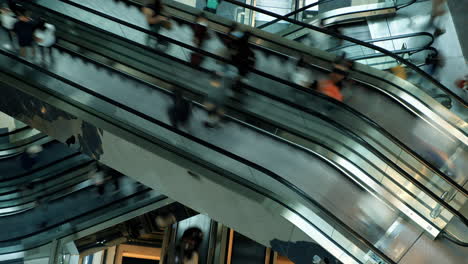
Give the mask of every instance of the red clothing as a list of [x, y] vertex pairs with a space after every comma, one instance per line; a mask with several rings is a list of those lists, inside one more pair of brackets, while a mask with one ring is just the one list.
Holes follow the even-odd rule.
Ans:
[[340, 89], [333, 81], [329, 80], [320, 80], [318, 86], [318, 91], [341, 102], [343, 101], [343, 96], [341, 93]]

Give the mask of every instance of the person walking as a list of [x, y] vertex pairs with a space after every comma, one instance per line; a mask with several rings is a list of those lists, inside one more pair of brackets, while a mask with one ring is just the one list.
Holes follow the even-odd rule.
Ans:
[[[149, 26], [150, 31], [158, 35], [162, 27], [170, 28], [170, 23], [168, 20], [168, 18], [162, 15], [164, 8], [162, 0], [151, 0], [149, 4], [145, 5], [142, 9], [143, 14], [144, 14], [146, 19]], [[159, 45], [164, 45], [168, 44], [158, 36], [147, 34], [147, 45], [152, 47]], [[153, 39], [157, 43], [153, 46]]]
[[40, 49], [42, 60], [44, 64], [46, 60], [46, 52], [51, 62], [53, 61], [53, 54], [51, 47], [55, 44], [56, 40], [55, 31], [56, 30], [54, 25], [48, 23], [47, 24], [45, 20], [41, 19], [37, 25], [34, 34], [35, 40]]
[[35, 26], [33, 19], [31, 18], [26, 10], [21, 8], [22, 9], [18, 9], [18, 21], [14, 25], [13, 30], [18, 39], [18, 43], [20, 48], [20, 56], [25, 58], [27, 55], [28, 48], [31, 52], [32, 58], [36, 57], [35, 56], [35, 51], [33, 45], [34, 41], [33, 37]]
[[14, 47], [14, 37], [13, 39], [14, 31], [13, 33], [14, 26], [17, 21], [16, 15], [14, 13], [9, 7], [4, 7], [0, 9], [1, 27], [3, 28], [9, 39], [9, 43], [4, 43], [3, 47], [8, 50], [12, 50]]
[[438, 37], [446, 32], [446, 30], [436, 25], [436, 19], [440, 17], [446, 13], [447, 11], [445, 6], [446, 0], [432, 0], [432, 7], [431, 16], [427, 27], [430, 28], [434, 28], [434, 37]]

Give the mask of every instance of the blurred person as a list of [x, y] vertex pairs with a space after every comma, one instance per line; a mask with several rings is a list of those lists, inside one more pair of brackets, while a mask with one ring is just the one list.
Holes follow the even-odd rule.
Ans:
[[34, 33], [35, 40], [37, 44], [39, 47], [41, 54], [43, 63], [45, 63], [46, 59], [46, 53], [48, 53], [49, 60], [52, 62], [53, 60], [52, 48], [51, 47], [55, 44], [56, 40], [55, 31], [55, 26], [51, 24], [46, 22], [45, 20], [41, 19], [36, 26]]
[[[200, 15], [196, 18], [195, 23], [192, 28], [194, 33], [193, 40], [194, 43], [197, 48], [202, 49], [205, 42], [205, 41], [210, 39], [208, 28], [208, 21], [205, 16], [204, 13], [200, 13]], [[203, 59], [204, 58], [202, 54], [195, 52], [194, 51], [191, 55], [191, 61], [192, 65], [198, 66], [202, 63]]]
[[17, 21], [16, 15], [15, 14], [10, 8], [6, 7], [1, 7], [3, 8], [0, 8], [1, 27], [3, 28], [7, 35], [9, 39], [9, 43], [4, 44], [3, 47], [8, 50], [10, 50], [14, 48], [14, 37], [13, 39], [14, 31], [13, 33], [14, 26]]
[[348, 79], [349, 73], [352, 69], [354, 66], [354, 61], [350, 60], [346, 58], [346, 53], [342, 53], [341, 55], [336, 58], [333, 64], [332, 74], [335, 74], [338, 80], [336, 84], [341, 90], [343, 87], [343, 82]]
[[198, 251], [201, 244], [203, 240], [203, 232], [198, 228], [193, 227], [188, 229], [183, 233], [180, 244], [177, 247], [175, 263], [186, 264], [195, 264], [199, 263], [199, 255]]
[[186, 128], [188, 127], [188, 122], [192, 113], [192, 105], [190, 101], [186, 100], [183, 96], [182, 90], [178, 88], [174, 90], [173, 99], [173, 105], [169, 108], [168, 113], [171, 124], [178, 129], [180, 124]]
[[295, 70], [291, 73], [290, 80], [296, 84], [300, 85], [304, 87], [310, 87], [311, 83], [312, 83], [311, 78], [311, 73], [309, 69], [309, 65], [305, 60], [303, 56], [301, 56], [297, 62], [295, 68]]
[[330, 260], [326, 257], [323, 258], [323, 260], [320, 256], [316, 255], [313, 258], [313, 262], [311, 263], [316, 264], [329, 264], [330, 262]]
[[[159, 34], [160, 30], [164, 27], [169, 29], [172, 26], [167, 17], [163, 16], [162, 13], [164, 9], [164, 4], [163, 6], [162, 0], [150, 0], [149, 3], [142, 8], [142, 11], [146, 19], [149, 26], [150, 31], [156, 34]], [[156, 36], [148, 34], [147, 39], [147, 45], [153, 47], [152, 41], [154, 40], [157, 44], [153, 46], [162, 45], [166, 46], [167, 42]]]
[[223, 0], [206, 0], [206, 8], [205, 6], [204, 10], [214, 14], [216, 14], [217, 10], [217, 9], [219, 5], [222, 1]]
[[21, 165], [23, 169], [28, 170], [32, 169], [39, 159], [39, 155], [42, 150], [43, 150], [42, 146], [38, 145], [34, 146], [32, 146], [26, 149], [25, 153], [22, 154], [20, 159]]
[[18, 21], [14, 25], [13, 30], [17, 38], [20, 49], [20, 56], [26, 58], [28, 48], [31, 52], [31, 58], [35, 58], [35, 50], [33, 46], [34, 40], [33, 36], [35, 27], [35, 24], [32, 18], [30, 17], [29, 12], [22, 8], [18, 10]]
[[445, 6], [446, 0], [432, 0], [432, 9], [430, 19], [427, 26], [429, 28], [433, 28], [435, 29], [434, 33], [434, 37], [438, 37], [446, 32], [446, 30], [436, 25], [436, 20], [439, 16], [440, 17], [446, 13], [447, 11]]

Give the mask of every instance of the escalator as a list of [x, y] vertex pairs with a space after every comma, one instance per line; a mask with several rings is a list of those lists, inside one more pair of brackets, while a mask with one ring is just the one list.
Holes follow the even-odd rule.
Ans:
[[[397, 79], [390, 75], [382, 82], [382, 77], [378, 77], [375, 83], [370, 82], [367, 78], [371, 71], [370, 69], [356, 70], [356, 78], [361, 79], [361, 82], [366, 83], [368, 87], [354, 87], [346, 89], [352, 96], [345, 102], [355, 109], [365, 114], [373, 120], [399, 138], [413, 149], [417, 150], [419, 145], [413, 143], [421, 141], [414, 138], [411, 134], [426, 134], [434, 129], [429, 127], [436, 127], [437, 130], [451, 129], [447, 126], [440, 127], [444, 122], [427, 111], [424, 106], [429, 106], [424, 97], [420, 97], [420, 102], [415, 101], [412, 105], [405, 105], [407, 110], [397, 108], [395, 104], [405, 103], [404, 94], [401, 94], [406, 86]], [[269, 87], [286, 86], [290, 87], [289, 91], [285, 88], [280, 89], [276, 88], [274, 94], [280, 95], [284, 98], [289, 99], [291, 93], [295, 93], [297, 87], [287, 81], [288, 76], [284, 69], [280, 69], [275, 65], [282, 65], [289, 69], [293, 66], [287, 62], [291, 59], [291, 55], [287, 55], [287, 50], [281, 49], [281, 53], [277, 53], [278, 58], [274, 58], [270, 56], [271, 50], [264, 48], [269, 47], [268, 43], [264, 43], [266, 37], [262, 35], [262, 38], [252, 40], [253, 43], [263, 43], [265, 47], [259, 46], [255, 46], [258, 59], [258, 65], [251, 76], [253, 86], [271, 93], [271, 91], [262, 87], [264, 85]], [[137, 31], [145, 31], [138, 24], [145, 23], [136, 18], [134, 13], [139, 10], [131, 9], [126, 12], [128, 19], [131, 23], [127, 23], [121, 20], [110, 17], [98, 21], [109, 31], [124, 36], [129, 34], [131, 39], [139, 43], [144, 43], [144, 37], [140, 37]], [[175, 43], [178, 48], [170, 49], [168, 54], [186, 61], [190, 46], [181, 42], [189, 42], [190, 36], [186, 28], [181, 27], [179, 33], [175, 32], [166, 32], [172, 37], [179, 38], [181, 41]], [[79, 9], [73, 9], [72, 5], [84, 8], [83, 6], [69, 1], [60, 1], [69, 3], [67, 6], [60, 3], [49, 4], [58, 10], [65, 8], [70, 16], [79, 17]], [[397, 118], [407, 120], [403, 124], [416, 124], [412, 127], [398, 126], [394, 125], [397, 120], [389, 120], [386, 115], [379, 112], [379, 109], [385, 109], [387, 114], [391, 110]], [[432, 143], [425, 143], [452, 157], [453, 150], [443, 149], [453, 144], [449, 140], [441, 144], [433, 144], [436, 140], [432, 140]], [[431, 124], [427, 126], [422, 122], [417, 122], [414, 115], [418, 116], [424, 119], [428, 119], [437, 118], [436, 124]], [[463, 142], [466, 140], [464, 133], [460, 134], [455, 130], [447, 132]], [[217, 50], [219, 47], [219, 42], [213, 41], [215, 43], [207, 45], [209, 50]], [[463, 131], [465, 122], [459, 119], [454, 127], [461, 127], [459, 131]], [[118, 21], [122, 22], [118, 28], [108, 25], [110, 21]], [[455, 99], [448, 104], [453, 104], [452, 110], [463, 107], [457, 103]], [[327, 67], [323, 63], [323, 61], [317, 61], [319, 71]], [[439, 112], [440, 108], [435, 104], [431, 103], [430, 108], [434, 111]], [[444, 111], [444, 115], [449, 119], [454, 117], [452, 113]], [[395, 81], [399, 85], [387, 88], [387, 84]], [[448, 136], [434, 134], [434, 138], [440, 139]], [[112, 8], [113, 12], [118, 12], [122, 5]], [[428, 148], [417, 151], [421, 155], [428, 151]], [[437, 96], [445, 101], [448, 98], [439, 93]], [[460, 111], [461, 117], [465, 116], [467, 111]], [[375, 91], [372, 86], [383, 87]], [[378, 106], [371, 104], [368, 102], [379, 102]], [[390, 100], [382, 97], [391, 94]], [[91, 9], [85, 9], [90, 12], [97, 12]], [[418, 96], [420, 93], [413, 93], [412, 96]], [[187, 23], [187, 20], [181, 21], [177, 22]], [[180, 6], [177, 12], [183, 8]], [[218, 22], [222, 25], [226, 22]], [[217, 27], [217, 33], [221, 33]], [[44, 4], [49, 5], [46, 0]], [[383, 101], [385, 105], [379, 104]], [[86, 22], [86, 17], [82, 19]], [[363, 101], [364, 96], [367, 100]], [[312, 102], [314, 99], [308, 99]], [[423, 87], [430, 87], [426, 85]], [[455, 120], [460, 118], [456, 117]]]
[[0, 119], [2, 120], [0, 124], [0, 159], [4, 159], [12, 157], [21, 153], [26, 149], [31, 146], [36, 145], [41, 145], [46, 143], [52, 140], [46, 136], [38, 131], [33, 129], [26, 125], [20, 122], [16, 122], [11, 118], [7, 116], [0, 112]]
[[25, 172], [19, 161], [13, 158], [1, 160], [0, 164], [2, 173], [0, 183], [0, 224], [5, 227], [0, 232], [0, 261], [19, 259], [17, 255], [50, 243], [53, 239], [58, 239], [70, 233], [77, 232], [113, 218], [152, 204], [156, 204], [166, 198], [154, 191], [142, 186], [137, 188], [135, 182], [125, 177], [120, 177], [121, 190], [118, 194], [113, 191], [113, 183], [107, 183], [104, 187], [105, 193], [98, 195], [94, 186], [94, 181], [89, 178], [91, 172], [96, 170], [96, 162], [83, 154], [71, 150], [61, 143], [51, 142], [44, 145], [44, 150], [39, 154], [37, 162], [31, 170]]
[[[235, 185], [243, 183], [243, 189], [254, 189], [258, 197], [259, 191], [268, 186], [268, 190], [259, 193], [265, 197], [244, 202], [255, 202], [274, 198], [274, 204], [283, 201], [307, 201], [305, 208], [317, 208], [329, 218], [325, 222], [335, 221], [347, 232], [346, 237], [362, 240], [355, 229], [367, 234], [365, 239], [374, 241], [357, 247], [361, 250], [357, 252], [329, 243], [333, 238], [316, 231], [310, 219], [311, 215], [298, 214], [297, 208], [282, 204], [284, 208], [300, 219], [287, 218], [297, 226], [306, 221], [300, 229], [316, 240], [326, 241], [321, 243], [341, 259], [353, 259], [357, 263], [362, 263], [373, 243], [381, 240], [387, 229], [399, 217], [378, 200], [361, 190], [367, 183], [352, 180], [360, 185], [350, 184], [344, 175], [363, 175], [361, 169], [347, 162], [343, 163], [347, 159], [322, 142], [311, 152], [235, 119], [230, 119], [222, 133], [208, 133], [199, 127], [190, 134], [176, 130], [167, 124], [166, 110], [170, 99], [167, 92], [98, 63], [64, 48], [57, 48], [63, 53], [57, 57], [56, 69], [45, 69], [2, 51], [2, 84], [7, 98], [16, 98], [14, 105], [8, 100], [2, 100], [1, 109], [25, 122], [34, 119], [53, 137], [64, 141], [74, 136], [79, 139], [76, 147], [86, 154], [136, 178], [147, 185], [156, 188], [161, 188], [171, 196], [200, 210], [234, 225], [242, 225], [242, 221], [223, 210], [215, 212], [210, 201], [215, 199], [200, 201], [200, 193], [181, 190], [185, 185], [213, 195], [216, 188], [224, 188], [217, 195], [236, 195], [232, 191]], [[387, 222], [375, 224], [351, 220], [357, 218], [348, 210], [354, 206], [341, 204], [337, 201], [318, 200], [329, 195], [317, 191], [308, 178], [301, 179], [303, 171], [313, 171], [316, 183], [321, 179], [322, 192], [329, 185], [329, 193], [339, 193], [355, 202], [368, 197], [389, 215]], [[206, 118], [206, 114], [197, 105], [192, 126], [200, 126], [198, 120]], [[291, 165], [287, 169], [268, 164], [271, 153], [275, 153], [274, 159]], [[340, 220], [325, 210], [322, 204], [337, 209], [336, 215], [341, 210]], [[210, 185], [208, 179], [233, 182], [228, 187], [224, 184]], [[424, 216], [414, 212], [417, 218], [433, 226]], [[334, 155], [345, 160], [332, 163], [324, 158], [333, 159]], [[23, 106], [32, 103], [40, 107], [25, 110]], [[236, 229], [249, 233], [264, 231], [248, 230], [244, 226]], [[278, 174], [260, 167], [256, 162], [275, 170]], [[376, 255], [386, 258], [379, 250], [372, 249]], [[352, 224], [353, 228], [343, 224], [343, 218]], [[181, 166], [191, 168], [192, 173], [188, 174]], [[399, 204], [406, 210], [410, 208], [400, 200]], [[380, 187], [381, 192], [377, 196], [388, 192]], [[257, 145], [257, 149], [242, 147]], [[315, 191], [319, 197], [309, 197]], [[247, 172], [242, 169], [246, 166], [251, 167]], [[62, 129], [53, 129], [59, 123]], [[251, 162], [239, 156], [244, 156], [256, 163]], [[234, 142], [225, 142], [228, 137]], [[32, 97], [21, 91], [27, 91]], [[234, 202], [241, 198], [232, 198]], [[213, 176], [214, 173], [224, 177]], [[296, 185], [305, 187], [297, 189]], [[303, 157], [296, 160], [292, 157]], [[391, 256], [397, 259], [402, 256]], [[275, 198], [278, 194], [282, 199]], [[321, 128], [326, 129], [326, 123]]]
[[[118, 156], [125, 158], [126, 161], [131, 163], [133, 165], [127, 164], [124, 166], [128, 165], [128, 169], [134, 172], [134, 177], [148, 185], [155, 188], [159, 188], [156, 186], [163, 186], [163, 190], [172, 194], [175, 194], [177, 189], [181, 188], [180, 184], [177, 184], [178, 181], [183, 180], [181, 177], [188, 175], [186, 172], [182, 174], [176, 173], [174, 173], [173, 169], [175, 168], [169, 169], [171, 168], [161, 166], [161, 162], [157, 162], [157, 167], [153, 167], [153, 169], [149, 169], [151, 168], [147, 166], [140, 166], [143, 164], [137, 164], [136, 165], [135, 160], [132, 160], [132, 156], [127, 156], [128, 152], [126, 151], [131, 151], [132, 148], [126, 148], [126, 147], [121, 149], [120, 153], [112, 153], [112, 151], [109, 151], [108, 146], [106, 145], [108, 141], [106, 140], [111, 139], [109, 140], [114, 141], [110, 138], [107, 137], [109, 136], [113, 137], [112, 136], [108, 130], [101, 132], [102, 134], [102, 144], [98, 146], [94, 145], [89, 146], [83, 149], [88, 149], [93, 150], [97, 148], [101, 150], [93, 153], [85, 153], [91, 156], [94, 155], [101, 153], [99, 158], [103, 161], [107, 159], [112, 159], [111, 156], [116, 154], [118, 155], [113, 157], [115, 158]], [[145, 178], [140, 178], [138, 177], [143, 177], [146, 175], [138, 175], [135, 170], [138, 170], [139, 168], [143, 170], [139, 172], [146, 172], [145, 174], [151, 173], [155, 172], [158, 168], [164, 172], [161, 172], [167, 176], [165, 177], [169, 176], [174, 185], [173, 186], [175, 187], [168, 186], [168, 182], [161, 182], [158, 184], [154, 181], [158, 179], [153, 175], [152, 174], [150, 178], [143, 179]], [[87, 142], [90, 140], [94, 142], [96, 142], [96, 140], [101, 140], [101, 139], [97, 138], [92, 139], [93, 136], [99, 136], [100, 134], [96, 129], [97, 134], [92, 135], [91, 132], [93, 131], [93, 127], [89, 124], [88, 124], [84, 126], [86, 129], [87, 133], [84, 134], [85, 137], [80, 140], [79, 145], [80, 143], [80, 148], [90, 142]], [[261, 185], [267, 186], [265, 184], [272, 185], [271, 188], [276, 188], [279, 186], [273, 186], [274, 184], [278, 184], [271, 178], [267, 178], [261, 177], [261, 173], [263, 172], [257, 171], [259, 172], [255, 172], [255, 173], [257, 177], [256, 181], [261, 180], [265, 183]], [[221, 159], [221, 156], [220, 159], [216, 159], [218, 163], [227, 163], [224, 165], [230, 166], [234, 165], [233, 172], [238, 172], [240, 169], [243, 170], [238, 164], [234, 164], [230, 162], [227, 161], [227, 158]], [[138, 155], [133, 155], [133, 157], [137, 158], [137, 160], [144, 161], [149, 161], [153, 164], [154, 160], [148, 159], [150, 157], [142, 155], [144, 154], [142, 150], [137, 150]], [[54, 116], [62, 116], [57, 114], [59, 114], [59, 111], [49, 106], [42, 103], [41, 107], [45, 107], [47, 110], [46, 112], [51, 114]], [[184, 142], [184, 146], [192, 150], [198, 151], [202, 150], [198, 148], [192, 143], [188, 142]], [[111, 143], [115, 148], [119, 149], [122, 147], [121, 143], [125, 144], [126, 142], [125, 140], [121, 139], [120, 141], [118, 140]], [[341, 259], [347, 258], [350, 258], [348, 253], [345, 254], [343, 251], [344, 249], [340, 247], [334, 246], [332, 246], [336, 248], [335, 251], [337, 250], [344, 253], [339, 253], [344, 255], [340, 256]], [[213, 195], [212, 191], [213, 191], [214, 187], [209, 185], [204, 179], [203, 182], [203, 188], [207, 188], [211, 191], [209, 195]], [[228, 174], [234, 175], [227, 171], [225, 171], [221, 174], [225, 176], [216, 179], [221, 180], [226, 180], [230, 178]], [[190, 197], [187, 196], [194, 194], [197, 195], [196, 191], [192, 193], [188, 193], [184, 190], [182, 194], [184, 198], [181, 197], [182, 201]], [[154, 132], [158, 132], [157, 127], [152, 127], [146, 126], [147, 131], [149, 130], [154, 133]], [[229, 185], [229, 189], [225, 189], [227, 190], [231, 190], [231, 194], [236, 194], [236, 192], [232, 193], [232, 189], [236, 185], [236, 181], [233, 181], [233, 185]], [[284, 194], [289, 192], [289, 195], [295, 194], [287, 190], [278, 190], [277, 193], [281, 193]], [[118, 115], [123, 118], [126, 113], [122, 110], [117, 112], [120, 112], [118, 113], [113, 113]], [[159, 128], [159, 132], [164, 132], [160, 130], [164, 128], [164, 127], [168, 128], [172, 128], [171, 127], [167, 125], [163, 125], [165, 123], [161, 123], [162, 127]], [[213, 151], [209, 149], [203, 151], [203, 155], [210, 155], [214, 153], [209, 153], [209, 151]], [[117, 160], [112, 160], [111, 162], [110, 160], [106, 163], [112, 164], [113, 167], [117, 166], [118, 165], [114, 162]], [[220, 193], [219, 194], [224, 196], [229, 195], [229, 192], [224, 191]], [[238, 176], [236, 180], [241, 182], [247, 180], [244, 178], [239, 178]], [[209, 212], [214, 214], [212, 215], [219, 217], [220, 215], [212, 210]], [[193, 170], [192, 174], [197, 174], [202, 171], [198, 170]], [[201, 176], [196, 176], [198, 177], [194, 178], [195, 182], [199, 181], [201, 180], [199, 180]], [[361, 263], [362, 261], [355, 260], [350, 263]], [[227, 217], [225, 210], [222, 210], [223, 214], [221, 214], [225, 217]], [[109, 110], [113, 109], [112, 111], [116, 110], [116, 108], [115, 107], [111, 108], [104, 107]], [[177, 131], [173, 129], [168, 131], [172, 132], [170, 133], [179, 132], [181, 131]], [[242, 171], [242, 174], [248, 178], [253, 177], [244, 174], [244, 171]], [[194, 182], [193, 184], [189, 184], [190, 188], [195, 188]], [[324, 236], [320, 231], [317, 235], [319, 235], [319, 237], [323, 237]], [[155, 147], [154, 145], [146, 144], [145, 145], [145, 146], [150, 147]], [[45, 80], [49, 85], [52, 83], [50, 79], [49, 80]], [[134, 117], [130, 120], [141, 122]], [[368, 249], [364, 246], [364, 252], [368, 253]], [[279, 236], [275, 238], [282, 238], [283, 241], [285, 238], [284, 236]], [[275, 202], [282, 201], [283, 204], [285, 200], [280, 200], [276, 199]], [[232, 217], [231, 221], [232, 221], [239, 218], [237, 217]], [[155, 105], [160, 107], [164, 107], [164, 105], [160, 105], [159, 103]], [[132, 129], [132, 130], [128, 131], [134, 133], [138, 131]], [[257, 232], [263, 232], [267, 230], [258, 229], [259, 231]], [[191, 198], [192, 202], [188, 204], [192, 204], [198, 200], [192, 200]], [[200, 152], [200, 155], [196, 158], [197, 160], [202, 157]], [[168, 170], [173, 172], [168, 175], [167, 171], [165, 171]], [[60, 88], [64, 88], [66, 87], [59, 84]], [[98, 101], [94, 101], [94, 104], [99, 104], [99, 102]], [[37, 120], [41, 117], [35, 116], [35, 119]], [[171, 136], [171, 135], [167, 133], [163, 133], [167, 136]], [[282, 230], [279, 228], [274, 228], [276, 229], [271, 229], [274, 230]], [[250, 208], [247, 204], [248, 200], [244, 205]], [[12, 92], [18, 91], [17, 90], [13, 88]], [[239, 195], [243, 193], [244, 196], [245, 194], [246, 193], [243, 192], [237, 194]], [[139, 134], [144, 130], [141, 130], [137, 132]], [[214, 170], [213, 168], [207, 167], [207, 169], [210, 168], [208, 169]], [[236, 125], [234, 122], [234, 129], [236, 129]], [[28, 99], [25, 97], [26, 100], [30, 101], [31, 98]], [[120, 164], [122, 165], [125, 163], [121, 161]], [[262, 200], [269, 199], [265, 197], [264, 197]], [[260, 212], [264, 213], [265, 208]], [[153, 97], [149, 98], [147, 99], [156, 99]], [[245, 185], [244, 189], [250, 185]], [[348, 188], [346, 184], [345, 186], [342, 187]], [[111, 133], [115, 133], [118, 131], [114, 131]], [[286, 198], [286, 197], [282, 195], [282, 198]], [[325, 239], [329, 239], [329, 238], [325, 236]], [[209, 197], [214, 198], [214, 195]], [[352, 260], [356, 257], [351, 257]], [[217, 164], [218, 166], [224, 164]], [[219, 185], [221, 186], [225, 186], [224, 183], [223, 185]], [[82, 97], [80, 95], [76, 94], [80, 97]], [[17, 104], [20, 101], [16, 101]], [[120, 106], [125, 109], [124, 106]], [[179, 157], [178, 160], [182, 160]], [[122, 167], [118, 169], [122, 170]], [[195, 176], [189, 176], [191, 178]], [[233, 200], [237, 200], [237, 202], [239, 198]], [[296, 198], [295, 201], [299, 201]], [[224, 205], [223, 208], [227, 208]], [[240, 228], [245, 230], [245, 226], [244, 228]], [[269, 238], [273, 240], [273, 237]], [[360, 246], [360, 247], [362, 251], [362, 246]], [[379, 252], [375, 254], [379, 255]], [[20, 104], [24, 103], [25, 102], [21, 102]], [[273, 181], [271, 182], [267, 183], [269, 182], [267, 181]], [[346, 229], [344, 230], [350, 230], [348, 229], [350, 228]], [[97, 97], [95, 100], [98, 100]], [[132, 149], [135, 150], [135, 147]], [[115, 86], [112, 88], [116, 88]], [[13, 94], [9, 94], [10, 96]], [[350, 191], [353, 189], [352, 187]], [[253, 201], [257, 201], [256, 199]], [[271, 230], [268, 232], [272, 232]], [[275, 233], [271, 233], [272, 235]], [[148, 95], [145, 96], [149, 97]], [[206, 179], [205, 177], [202, 178]], [[270, 189], [269, 194], [271, 191]], [[41, 77], [44, 78], [44, 76]], [[63, 133], [62, 136], [64, 136]], [[186, 179], [185, 178], [184, 183]], [[5, 88], [7, 87], [2, 87]], [[152, 109], [155, 110], [157, 109]], [[34, 113], [29, 113], [32, 114]], [[36, 114], [35, 112], [34, 115]], [[202, 114], [204, 113], [199, 113]], [[80, 120], [75, 120], [78, 121]], [[209, 190], [204, 190], [207, 191]], [[285, 231], [280, 231], [283, 232]], [[350, 232], [352, 231], [347, 231]], [[347, 262], [349, 261], [344, 261]]]
[[[196, 94], [191, 99], [197, 100], [201, 102], [204, 95], [208, 93], [206, 86], [207, 81], [202, 80], [201, 75], [209, 76], [209, 73], [201, 73], [197, 70], [194, 76], [188, 73], [194, 70], [189, 67], [177, 65], [166, 56], [160, 53], [154, 54], [140, 45], [138, 51], [133, 49], [136, 44], [131, 44], [127, 43], [121, 38], [114, 36], [103, 39], [105, 32], [101, 31], [97, 32], [93, 32], [78, 21], [74, 20], [77, 25], [73, 27], [73, 30], [64, 30], [61, 35], [62, 39], [60, 45], [70, 52], [69, 50], [81, 53], [87, 50], [99, 54], [93, 58], [105, 57], [105, 60], [93, 59], [106, 64], [113, 65], [118, 64], [117, 69], [121, 69], [126, 67], [130, 67], [139, 71], [138, 76], [142, 73], [147, 75], [148, 81], [152, 78], [162, 78], [165, 82], [172, 81], [173, 84], [185, 86], [189, 83], [191, 83], [189, 91]], [[424, 141], [422, 141], [414, 134], [406, 140], [411, 148], [419, 149], [419, 153], [423, 153], [422, 157], [408, 149], [403, 150], [408, 154], [400, 154], [401, 146], [398, 149], [395, 159], [399, 160], [398, 164], [404, 168], [408, 174], [412, 175], [417, 174], [414, 178], [418, 179], [421, 183], [438, 196], [443, 196], [447, 191], [453, 199], [459, 193], [460, 200], [449, 199], [454, 208], [461, 208], [465, 200], [466, 192], [462, 186], [466, 183], [462, 176], [459, 183], [454, 182], [450, 177], [448, 177], [439, 169], [424, 163], [414, 163], [408, 160], [416, 156], [420, 161], [432, 159], [427, 154], [432, 152], [431, 147], [423, 145]], [[254, 114], [256, 118], [262, 117], [263, 121], [268, 124], [261, 127], [273, 132], [280, 128], [287, 134], [293, 134], [307, 140], [311, 140], [318, 132], [311, 132], [310, 127], [306, 127], [298, 122], [291, 122], [298, 119], [293, 116], [287, 117], [282, 114], [275, 113], [272, 109], [265, 113], [266, 106], [259, 106], [258, 102], [268, 100], [265, 102], [279, 101], [287, 105], [280, 108], [284, 110], [288, 106], [300, 109], [307, 116], [317, 114], [317, 106], [322, 105], [326, 108], [326, 106], [333, 102], [322, 100], [326, 98], [317, 97], [321, 101], [314, 103], [315, 109], [303, 108], [304, 102], [311, 101], [309, 93], [300, 94], [302, 101], [296, 101], [302, 104], [293, 104], [278, 97], [271, 96], [256, 88], [261, 88], [261, 84], [248, 88], [254, 92], [248, 95], [260, 98], [245, 107], [247, 113]], [[389, 141], [393, 141], [396, 146], [401, 145], [400, 141], [390, 135], [382, 129], [378, 128], [380, 134], [384, 134], [380, 137], [375, 137], [372, 132], [363, 133], [364, 130], [375, 129], [375, 124], [370, 122], [355, 112], [346, 108], [344, 109], [351, 112], [355, 115], [351, 122], [348, 115], [345, 117], [337, 117], [337, 113], [333, 112], [325, 117], [333, 120], [341, 124], [346, 124], [348, 129], [363, 139], [367, 139], [372, 138], [373, 147], [386, 155], [393, 150], [392, 145], [389, 145]], [[274, 88], [276, 93], [281, 93], [284, 87], [277, 87], [270, 85], [268, 89]], [[178, 76], [174, 79], [174, 72], [183, 72], [185, 76]], [[437, 176], [426, 173], [428, 170], [436, 171]], [[261, 83], [262, 79], [252, 78], [253, 82]], [[66, 21], [54, 20], [59, 24], [64, 24]], [[68, 25], [72, 23], [70, 18], [66, 18]], [[361, 122], [360, 126], [355, 126], [355, 122]], [[84, 42], [83, 35], [89, 34]], [[193, 81], [197, 79], [201, 79], [198, 84]], [[165, 61], [162, 66], [159, 61]], [[364, 129], [362, 123], [367, 123]], [[245, 118], [237, 116], [236, 117], [245, 120]], [[295, 112], [292, 109], [286, 112]], [[382, 114], [383, 118], [389, 115]], [[453, 185], [457, 191], [452, 190]], [[151, 62], [147, 59], [154, 58]], [[304, 116], [299, 116], [300, 121]], [[79, 14], [75, 10], [74, 15]], [[304, 147], [310, 147], [306, 143]], [[136, 33], [132, 36], [137, 38]], [[292, 95], [282, 92], [288, 96]], [[56, 12], [54, 15], [60, 16]], [[181, 59], [179, 64], [183, 64]], [[295, 88], [291, 83], [291, 88]], [[233, 106], [233, 108], [238, 108], [238, 106]], [[276, 134], [281, 136], [281, 132]], [[409, 132], [410, 135], [415, 132]], [[351, 145], [347, 148], [353, 148]], [[361, 154], [363, 157], [367, 154]], [[320, 113], [323, 114], [322, 108]], [[420, 134], [423, 130], [418, 131]], [[171, 68], [167, 67], [171, 64]], [[186, 78], [184, 82], [182, 78]]]

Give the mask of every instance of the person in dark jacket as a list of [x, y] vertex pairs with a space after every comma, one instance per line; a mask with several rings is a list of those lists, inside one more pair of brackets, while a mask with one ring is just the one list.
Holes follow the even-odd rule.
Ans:
[[176, 89], [174, 90], [173, 101], [173, 105], [169, 108], [168, 113], [170, 121], [173, 126], [177, 128], [181, 125], [187, 128], [188, 124], [192, 111], [192, 107], [191, 102], [187, 100], [183, 97], [183, 93], [181, 89]]

